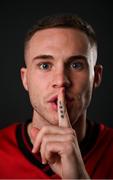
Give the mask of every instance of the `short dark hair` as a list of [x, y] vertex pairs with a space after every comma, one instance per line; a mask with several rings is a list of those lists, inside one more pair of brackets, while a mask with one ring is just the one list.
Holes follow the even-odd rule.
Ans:
[[87, 36], [91, 45], [91, 46], [95, 46], [97, 49], [97, 44], [96, 35], [94, 30], [90, 24], [89, 24], [84, 20], [77, 15], [75, 14], [65, 13], [67, 14], [61, 14], [46, 16], [36, 21], [35, 26], [34, 24], [31, 28], [27, 33], [25, 38], [24, 47], [24, 51], [26, 51], [26, 47], [28, 43], [34, 34], [38, 31], [51, 28], [70, 28], [77, 29], [85, 33]]

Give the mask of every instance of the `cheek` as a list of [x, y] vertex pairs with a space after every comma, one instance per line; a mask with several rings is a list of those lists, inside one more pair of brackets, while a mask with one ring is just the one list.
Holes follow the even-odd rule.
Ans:
[[31, 71], [28, 75], [28, 89], [30, 100], [33, 105], [39, 103], [44, 103], [42, 102], [45, 95], [46, 92], [47, 94], [47, 89], [48, 91], [50, 85], [50, 81], [48, 76], [44, 75], [41, 73], [32, 71], [32, 73]]
[[92, 95], [93, 83], [94, 82], [92, 82], [88, 79], [86, 83], [84, 83], [82, 95], [82, 100], [85, 108], [86, 106], [86, 109], [89, 105], [91, 100]]
[[80, 95], [81, 99], [80, 97], [82, 104], [89, 104], [90, 98], [91, 100], [92, 93], [93, 81], [93, 77], [92, 80], [90, 78], [88, 74], [89, 73], [85, 73], [80, 76], [79, 77], [76, 81], [75, 79], [75, 86], [74, 91], [75, 93]]
[[89, 78], [88, 73], [84, 73], [80, 74], [80, 73], [76, 75], [73, 79], [74, 79], [73, 83], [75, 88], [75, 93], [77, 91], [82, 93], [83, 92], [87, 89], [87, 86], [89, 86]]

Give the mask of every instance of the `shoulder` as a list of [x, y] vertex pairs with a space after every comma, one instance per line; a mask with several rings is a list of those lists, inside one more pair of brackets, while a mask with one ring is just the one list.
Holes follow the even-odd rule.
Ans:
[[14, 123], [16, 124], [12, 124], [8, 126], [1, 129], [0, 130], [0, 136], [2, 136], [8, 133], [9, 135], [9, 133], [13, 133], [12, 129], [13, 130], [15, 130], [18, 124], [19, 123]]
[[100, 124], [99, 127], [99, 136], [101, 137], [102, 136], [108, 138], [110, 137], [113, 138], [113, 128], [107, 126], [103, 124]]
[[0, 138], [1, 144], [4, 143], [2, 144], [9, 142], [15, 141], [16, 143], [16, 130], [19, 123], [15, 123], [15, 124], [10, 125], [0, 130]]
[[110, 150], [111, 151], [112, 150], [113, 152], [113, 128], [107, 126], [103, 124], [100, 124], [99, 126], [99, 130], [97, 138], [97, 141], [95, 145], [101, 149], [103, 148], [107, 150], [107, 151]]

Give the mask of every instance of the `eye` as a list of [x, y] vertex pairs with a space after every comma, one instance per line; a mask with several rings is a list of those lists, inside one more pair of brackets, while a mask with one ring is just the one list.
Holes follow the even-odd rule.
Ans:
[[41, 70], [49, 70], [51, 68], [51, 64], [49, 63], [42, 63], [38, 64], [38, 65]]
[[77, 69], [82, 69], [83, 67], [83, 63], [81, 62], [71, 62], [70, 66], [72, 67], [70, 68]]

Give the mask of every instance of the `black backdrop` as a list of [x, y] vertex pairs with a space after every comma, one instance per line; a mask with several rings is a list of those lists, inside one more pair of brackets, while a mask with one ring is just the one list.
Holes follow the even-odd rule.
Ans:
[[113, 14], [111, 4], [103, 2], [87, 1], [82, 1], [71, 0], [67, 1], [62, 0], [58, 1], [52, 0], [54, 1], [41, 0], [36, 2], [28, 0], [30, 1], [26, 2], [5, 2], [0, 4], [0, 128], [4, 127], [14, 122], [23, 121], [32, 116], [32, 111], [27, 94], [24, 90], [20, 78], [20, 68], [23, 64], [24, 59], [23, 56], [23, 47], [24, 37], [27, 30], [36, 19], [41, 17], [45, 15], [62, 12], [71, 12], [76, 13], [91, 23], [95, 30], [97, 35], [99, 50], [98, 60], [104, 67], [104, 72], [102, 84], [100, 88], [95, 91], [95, 98], [93, 98], [91, 105], [89, 109], [88, 114], [89, 118], [106, 124], [113, 127], [113, 82], [112, 84], [113, 76]]

